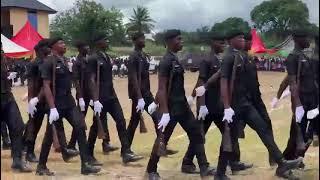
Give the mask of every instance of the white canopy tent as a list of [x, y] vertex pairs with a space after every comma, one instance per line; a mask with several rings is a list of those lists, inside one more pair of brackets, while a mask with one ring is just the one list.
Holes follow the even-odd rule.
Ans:
[[2, 34], [1, 35], [1, 40], [4, 53], [6, 54], [9, 53], [7, 54], [16, 53], [20, 53], [29, 52], [29, 50], [25, 49], [26, 48], [20, 46], [9, 39]]

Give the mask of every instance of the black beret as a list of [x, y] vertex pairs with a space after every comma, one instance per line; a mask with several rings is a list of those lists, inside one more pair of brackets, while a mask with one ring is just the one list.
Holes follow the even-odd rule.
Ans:
[[51, 47], [56, 43], [61, 40], [64, 40], [60, 37], [56, 37], [51, 39], [50, 39], [49, 43], [49, 47]]
[[213, 40], [222, 40], [222, 42], [225, 38], [225, 36], [223, 34], [219, 33], [210, 33], [210, 39]]
[[46, 46], [47, 47], [49, 47], [50, 40], [48, 39], [44, 39], [40, 40], [37, 44], [38, 45], [35, 45], [34, 49], [35, 51], [39, 51], [39, 49]]
[[296, 29], [298, 30], [293, 30], [292, 32], [292, 36], [295, 37], [308, 37], [309, 35], [308, 31], [301, 29]]
[[240, 35], [244, 35], [245, 34], [242, 30], [238, 29], [231, 29], [227, 31], [226, 34], [226, 39], [229, 40], [235, 37]]
[[249, 33], [245, 33], [244, 38], [245, 40], [250, 41], [252, 40], [252, 37], [251, 32], [247, 32]]
[[172, 39], [180, 35], [181, 35], [181, 31], [176, 29], [170, 29], [172, 30], [167, 30], [164, 35], [165, 42], [166, 41], [170, 39]]
[[135, 32], [137, 33], [133, 33], [131, 39], [132, 37], [133, 42], [134, 41], [140, 38], [140, 37], [144, 37], [144, 33], [140, 32]]
[[93, 42], [97, 42], [101, 40], [107, 40], [107, 38], [106, 34], [100, 34], [96, 35], [93, 39]]
[[78, 48], [78, 49], [85, 46], [89, 46], [87, 45], [89, 44], [84, 41], [79, 40], [75, 42], [74, 45], [74, 46]]

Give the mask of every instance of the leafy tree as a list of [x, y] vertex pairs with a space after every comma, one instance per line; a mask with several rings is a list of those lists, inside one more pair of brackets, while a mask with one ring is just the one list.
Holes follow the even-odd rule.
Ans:
[[299, 0], [272, 0], [268, 1], [264, 1], [253, 9], [250, 14], [252, 20], [257, 28], [262, 32], [270, 32], [277, 35], [280, 38], [284, 38], [290, 30], [301, 27], [304, 27], [310, 25], [310, 23], [308, 23], [309, 13], [308, 9], [305, 3]]
[[75, 40], [83, 40], [88, 42], [91, 44], [93, 39], [96, 34], [100, 34], [102, 33], [107, 35], [113, 44], [119, 44], [125, 42], [125, 28], [122, 24], [123, 15], [118, 9], [112, 8], [108, 10], [104, 9], [102, 5], [90, 0], [77, 0], [72, 8], [58, 14], [50, 25], [51, 36], [59, 36], [64, 38], [67, 42], [71, 43]]
[[141, 6], [137, 6], [137, 8], [135, 9], [133, 9], [134, 14], [129, 18], [130, 23], [127, 23], [127, 28], [128, 34], [131, 34], [133, 32], [137, 32], [150, 33], [151, 31], [154, 27], [153, 23], [155, 23], [155, 22], [150, 16], [149, 12], [147, 8]]
[[224, 34], [229, 30], [235, 28], [239, 29], [245, 32], [249, 32], [250, 30], [250, 28], [249, 23], [241, 18], [237, 17], [231, 17], [227, 19], [220, 23], [215, 23], [211, 29], [211, 32], [222, 34]]

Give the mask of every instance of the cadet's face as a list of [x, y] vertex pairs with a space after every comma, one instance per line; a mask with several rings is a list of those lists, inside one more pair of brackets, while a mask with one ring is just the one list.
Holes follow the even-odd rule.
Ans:
[[63, 53], [63, 55], [66, 51], [66, 46], [64, 41], [62, 40], [60, 40], [54, 44], [52, 48], [53, 49], [60, 53]]
[[182, 50], [183, 46], [183, 41], [181, 35], [178, 36], [173, 39], [172, 40], [173, 46], [176, 51], [178, 51]]
[[309, 48], [310, 46], [310, 40], [311, 42], [310, 38], [304, 37], [306, 38], [298, 38], [298, 40], [300, 44], [301, 47], [304, 48]]
[[239, 35], [235, 37], [230, 40], [231, 43], [233, 47], [239, 50], [244, 49], [245, 43], [244, 37], [243, 35]]
[[213, 42], [212, 40], [213, 48], [219, 52], [219, 53], [223, 52], [223, 48], [225, 47], [225, 42], [222, 40], [214, 40]]
[[45, 47], [41, 48], [41, 52], [46, 56], [50, 54], [51, 52], [51, 48], [47, 47], [49, 46], [43, 46]]
[[252, 45], [252, 41], [250, 40], [246, 40], [245, 45], [245, 49], [246, 51], [250, 50]]
[[88, 54], [90, 50], [90, 47], [88, 46], [84, 46], [80, 48], [79, 51], [81, 53]]
[[145, 37], [143, 36], [139, 38], [135, 41], [135, 44], [139, 47], [144, 48], [145, 46]]

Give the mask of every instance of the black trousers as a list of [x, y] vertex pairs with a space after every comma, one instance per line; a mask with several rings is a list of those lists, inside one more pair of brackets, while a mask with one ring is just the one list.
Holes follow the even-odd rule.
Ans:
[[[305, 113], [300, 124], [299, 122], [298, 124], [300, 128], [305, 142], [312, 138], [313, 133], [308, 133], [308, 131], [307, 126], [309, 121], [310, 121], [310, 125], [313, 126], [314, 124], [313, 122], [318, 120], [319, 116], [312, 120], [307, 119], [307, 112], [317, 107], [318, 103], [318, 95], [316, 94], [310, 93], [312, 94], [304, 94], [300, 96], [300, 99], [302, 104], [305, 111]], [[300, 156], [304, 157], [306, 151], [307, 151], [309, 147], [306, 147], [304, 151], [302, 151], [298, 152], [296, 148], [297, 146], [297, 131], [295, 127], [296, 122], [295, 119], [295, 115], [293, 112], [293, 115], [290, 128], [290, 135], [288, 141], [287, 146], [284, 152], [283, 153], [286, 160], [295, 159]], [[295, 108], [292, 108], [294, 113]], [[311, 129], [315, 128], [313, 127], [309, 129], [312, 131]]]
[[[85, 111], [81, 111], [79, 104], [79, 103], [78, 101], [78, 106], [77, 106], [79, 110], [83, 115], [85, 119], [88, 110], [90, 99], [91, 98], [84, 98], [85, 104]], [[101, 144], [108, 144], [110, 141], [110, 137], [108, 129], [108, 125], [107, 122], [105, 126], [103, 126], [105, 134], [105, 139], [103, 139], [103, 143]], [[69, 147], [70, 146], [74, 147], [76, 143], [76, 134], [75, 130], [73, 130], [71, 136], [69, 143]], [[94, 109], [92, 108], [94, 107], [90, 106], [92, 110]], [[106, 115], [106, 120], [104, 121], [107, 121], [107, 117]], [[94, 120], [94, 117], [93, 118]]]
[[[114, 98], [112, 99], [107, 100], [103, 101], [99, 101], [102, 103], [103, 107], [100, 117], [103, 126], [107, 126], [106, 116], [108, 112], [116, 122], [116, 126], [121, 144], [121, 153], [125, 153], [130, 152], [130, 148], [126, 127], [126, 123], [121, 106], [120, 105], [118, 98]], [[97, 123], [96, 119], [94, 117], [93, 123], [90, 129], [88, 140], [89, 148], [89, 153], [92, 157], [93, 156], [95, 143], [96, 142], [98, 130]]]
[[[206, 116], [205, 120], [200, 120], [199, 123], [201, 124], [203, 136], [205, 137], [206, 133], [207, 133], [210, 126], [212, 126], [211, 125], [213, 121], [218, 128], [221, 134], [223, 134], [224, 130], [224, 125], [222, 121], [223, 117], [223, 114], [210, 113]], [[229, 159], [230, 161], [235, 162], [240, 161], [240, 151], [239, 144], [237, 139], [235, 139], [233, 146], [234, 153], [229, 153], [230, 158]], [[195, 155], [193, 150], [192, 150], [190, 144], [188, 148], [188, 149], [183, 159], [183, 165], [193, 165], [193, 159]], [[225, 161], [225, 160], [226, 159], [222, 160]]]
[[[39, 104], [36, 106], [37, 110], [34, 114], [34, 115], [33, 119], [29, 114], [29, 120], [27, 121], [25, 130], [23, 136], [24, 145], [28, 146], [27, 147], [27, 153], [34, 153], [35, 142], [39, 131], [42, 125], [43, 120], [45, 115], [48, 111], [48, 110], [44, 108], [44, 104]], [[27, 135], [31, 137], [28, 139]]]
[[[130, 145], [131, 146], [135, 133], [137, 127], [140, 121], [141, 112], [136, 112], [136, 108], [138, 101], [138, 99], [132, 99], [132, 100], [131, 119], [127, 128], [128, 138]], [[157, 132], [157, 129], [158, 121], [160, 117], [159, 112], [155, 111], [152, 115], [148, 114], [152, 117], [154, 123], [156, 132]], [[143, 98], [146, 104], [145, 105], [145, 111], [148, 112], [148, 107], [153, 101], [154, 103], [154, 98], [151, 96], [150, 96], [143, 97]]]
[[[190, 108], [186, 113], [176, 116], [171, 116], [171, 119], [164, 132], [164, 138], [166, 143], [169, 139], [177, 123], [179, 122], [179, 123], [187, 134], [188, 137], [190, 142], [191, 149], [193, 149], [195, 154], [197, 158], [200, 169], [205, 168], [209, 165], [208, 164], [205, 152], [204, 145], [204, 137], [201, 131], [200, 123], [198, 123], [193, 114]], [[149, 173], [153, 172], [157, 172], [157, 165], [159, 161], [160, 158], [155, 151], [152, 151], [148, 164], [147, 168], [147, 172]], [[154, 145], [155, 147], [156, 145], [156, 141]]]
[[56, 128], [58, 139], [62, 150], [62, 154], [65, 153], [65, 149], [67, 146], [65, 136], [63, 136], [64, 132], [63, 122], [62, 119], [64, 118], [70, 123], [72, 127], [75, 131], [77, 136], [77, 141], [79, 145], [80, 155], [82, 163], [87, 162], [89, 159], [88, 152], [88, 148], [86, 139], [85, 128], [84, 124], [81, 122], [83, 117], [82, 113], [80, 112], [76, 106], [73, 107], [68, 109], [58, 109], [59, 116], [59, 120], [53, 122], [52, 124], [48, 123], [47, 124], [45, 135], [42, 144], [39, 161], [39, 165], [41, 165], [45, 166], [47, 162], [48, 157], [50, 150], [52, 144], [53, 138], [52, 134], [53, 128]]
[[5, 141], [9, 141], [10, 139], [8, 132], [8, 128], [7, 125], [5, 121], [1, 121], [1, 131], [2, 141], [4, 142]]
[[267, 112], [255, 107], [255, 106], [250, 104], [243, 106], [239, 107], [235, 110], [236, 118], [236, 119], [240, 119], [244, 120], [246, 124], [250, 126], [258, 135], [266, 147], [269, 153], [274, 160], [278, 163], [280, 162], [283, 157], [282, 153], [281, 152], [276, 144], [274, 140], [272, 129], [270, 126], [271, 122], [266, 121]]
[[21, 159], [22, 155], [22, 146], [23, 148], [22, 141], [22, 136], [24, 128], [24, 124], [17, 104], [12, 94], [10, 95], [1, 95], [1, 97], [8, 96], [10, 96], [3, 99], [1, 99], [1, 122], [3, 121], [8, 125], [9, 133], [11, 141], [11, 145], [12, 155], [13, 159]]

